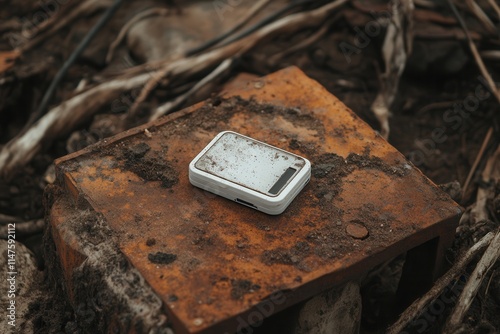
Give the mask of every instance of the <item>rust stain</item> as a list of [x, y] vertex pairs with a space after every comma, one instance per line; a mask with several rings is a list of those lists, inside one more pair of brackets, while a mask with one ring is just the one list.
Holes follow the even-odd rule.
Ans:
[[[295, 68], [289, 68], [249, 83], [240, 88], [171, 116], [112, 138], [104, 144], [58, 160], [59, 181], [66, 184], [73, 198], [84, 195], [94, 210], [103, 214], [117, 239], [122, 252], [162, 299], [177, 331], [181, 333], [219, 333], [236, 329], [238, 317], [245, 317], [261, 303], [270, 302], [276, 312], [355, 276], [360, 272], [442, 234], [453, 234], [461, 209], [417, 170], [398, 152], [324, 88]], [[253, 210], [193, 187], [188, 181], [188, 164], [219, 131], [232, 130], [306, 157], [311, 161], [313, 168], [311, 181], [282, 215], [272, 216]], [[366, 232], [359, 226], [350, 226], [355, 221], [362, 222]], [[149, 129], [151, 136], [142, 135], [145, 128]]]

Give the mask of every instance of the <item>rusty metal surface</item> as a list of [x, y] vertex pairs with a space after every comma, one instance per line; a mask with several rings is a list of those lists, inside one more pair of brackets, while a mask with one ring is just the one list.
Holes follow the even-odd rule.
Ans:
[[[242, 321], [247, 323], [260, 320], [253, 310], [266, 316], [356, 276], [377, 264], [436, 237], [450, 241], [461, 209], [342, 103], [296, 68], [289, 68], [225, 93], [221, 97], [189, 108], [175, 115], [127, 132], [98, 145], [57, 161], [58, 178], [81, 208], [88, 205], [103, 215], [117, 239], [122, 252], [162, 299], [176, 331], [189, 333], [234, 331]], [[188, 179], [188, 163], [219, 131], [232, 130], [309, 158], [313, 167], [311, 181], [282, 215], [270, 216], [205, 192], [192, 186]]]

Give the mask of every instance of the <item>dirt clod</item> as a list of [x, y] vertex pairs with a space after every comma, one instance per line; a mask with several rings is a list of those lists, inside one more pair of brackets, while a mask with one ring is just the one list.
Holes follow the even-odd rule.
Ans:
[[177, 259], [177, 255], [169, 253], [159, 252], [155, 252], [157, 253], [149, 253], [148, 256], [148, 260], [153, 263], [158, 264], [169, 264], [173, 262]]
[[151, 149], [149, 145], [143, 142], [126, 149], [125, 154], [128, 159], [139, 159], [145, 156], [146, 153]]
[[124, 167], [128, 170], [134, 173], [146, 181], [161, 181], [161, 186], [165, 188], [170, 188], [178, 183], [178, 174], [174, 167], [169, 162], [162, 158], [146, 156], [146, 155], [149, 150], [149, 146], [143, 143], [144, 145], [140, 144], [135, 146], [131, 149], [127, 150], [123, 155], [125, 162]]

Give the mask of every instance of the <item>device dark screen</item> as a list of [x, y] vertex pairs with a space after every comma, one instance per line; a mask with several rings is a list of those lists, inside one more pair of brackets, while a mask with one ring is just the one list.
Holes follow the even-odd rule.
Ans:
[[271, 188], [269, 191], [270, 194], [276, 195], [290, 179], [295, 173], [296, 169], [289, 167], [281, 176]]

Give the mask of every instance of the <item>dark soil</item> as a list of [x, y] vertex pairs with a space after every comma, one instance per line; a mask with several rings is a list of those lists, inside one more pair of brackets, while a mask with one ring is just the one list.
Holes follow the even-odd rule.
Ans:
[[165, 160], [161, 158], [145, 156], [150, 149], [148, 145], [144, 143], [141, 143], [126, 151], [123, 158], [125, 161], [124, 167], [128, 170], [134, 173], [146, 181], [161, 181], [161, 186], [165, 188], [169, 188], [178, 183], [178, 176], [176, 170]]
[[157, 253], [152, 253], [148, 254], [148, 260], [153, 263], [158, 264], [169, 264], [173, 262], [177, 259], [177, 255], [169, 253], [159, 252], [155, 252]]

